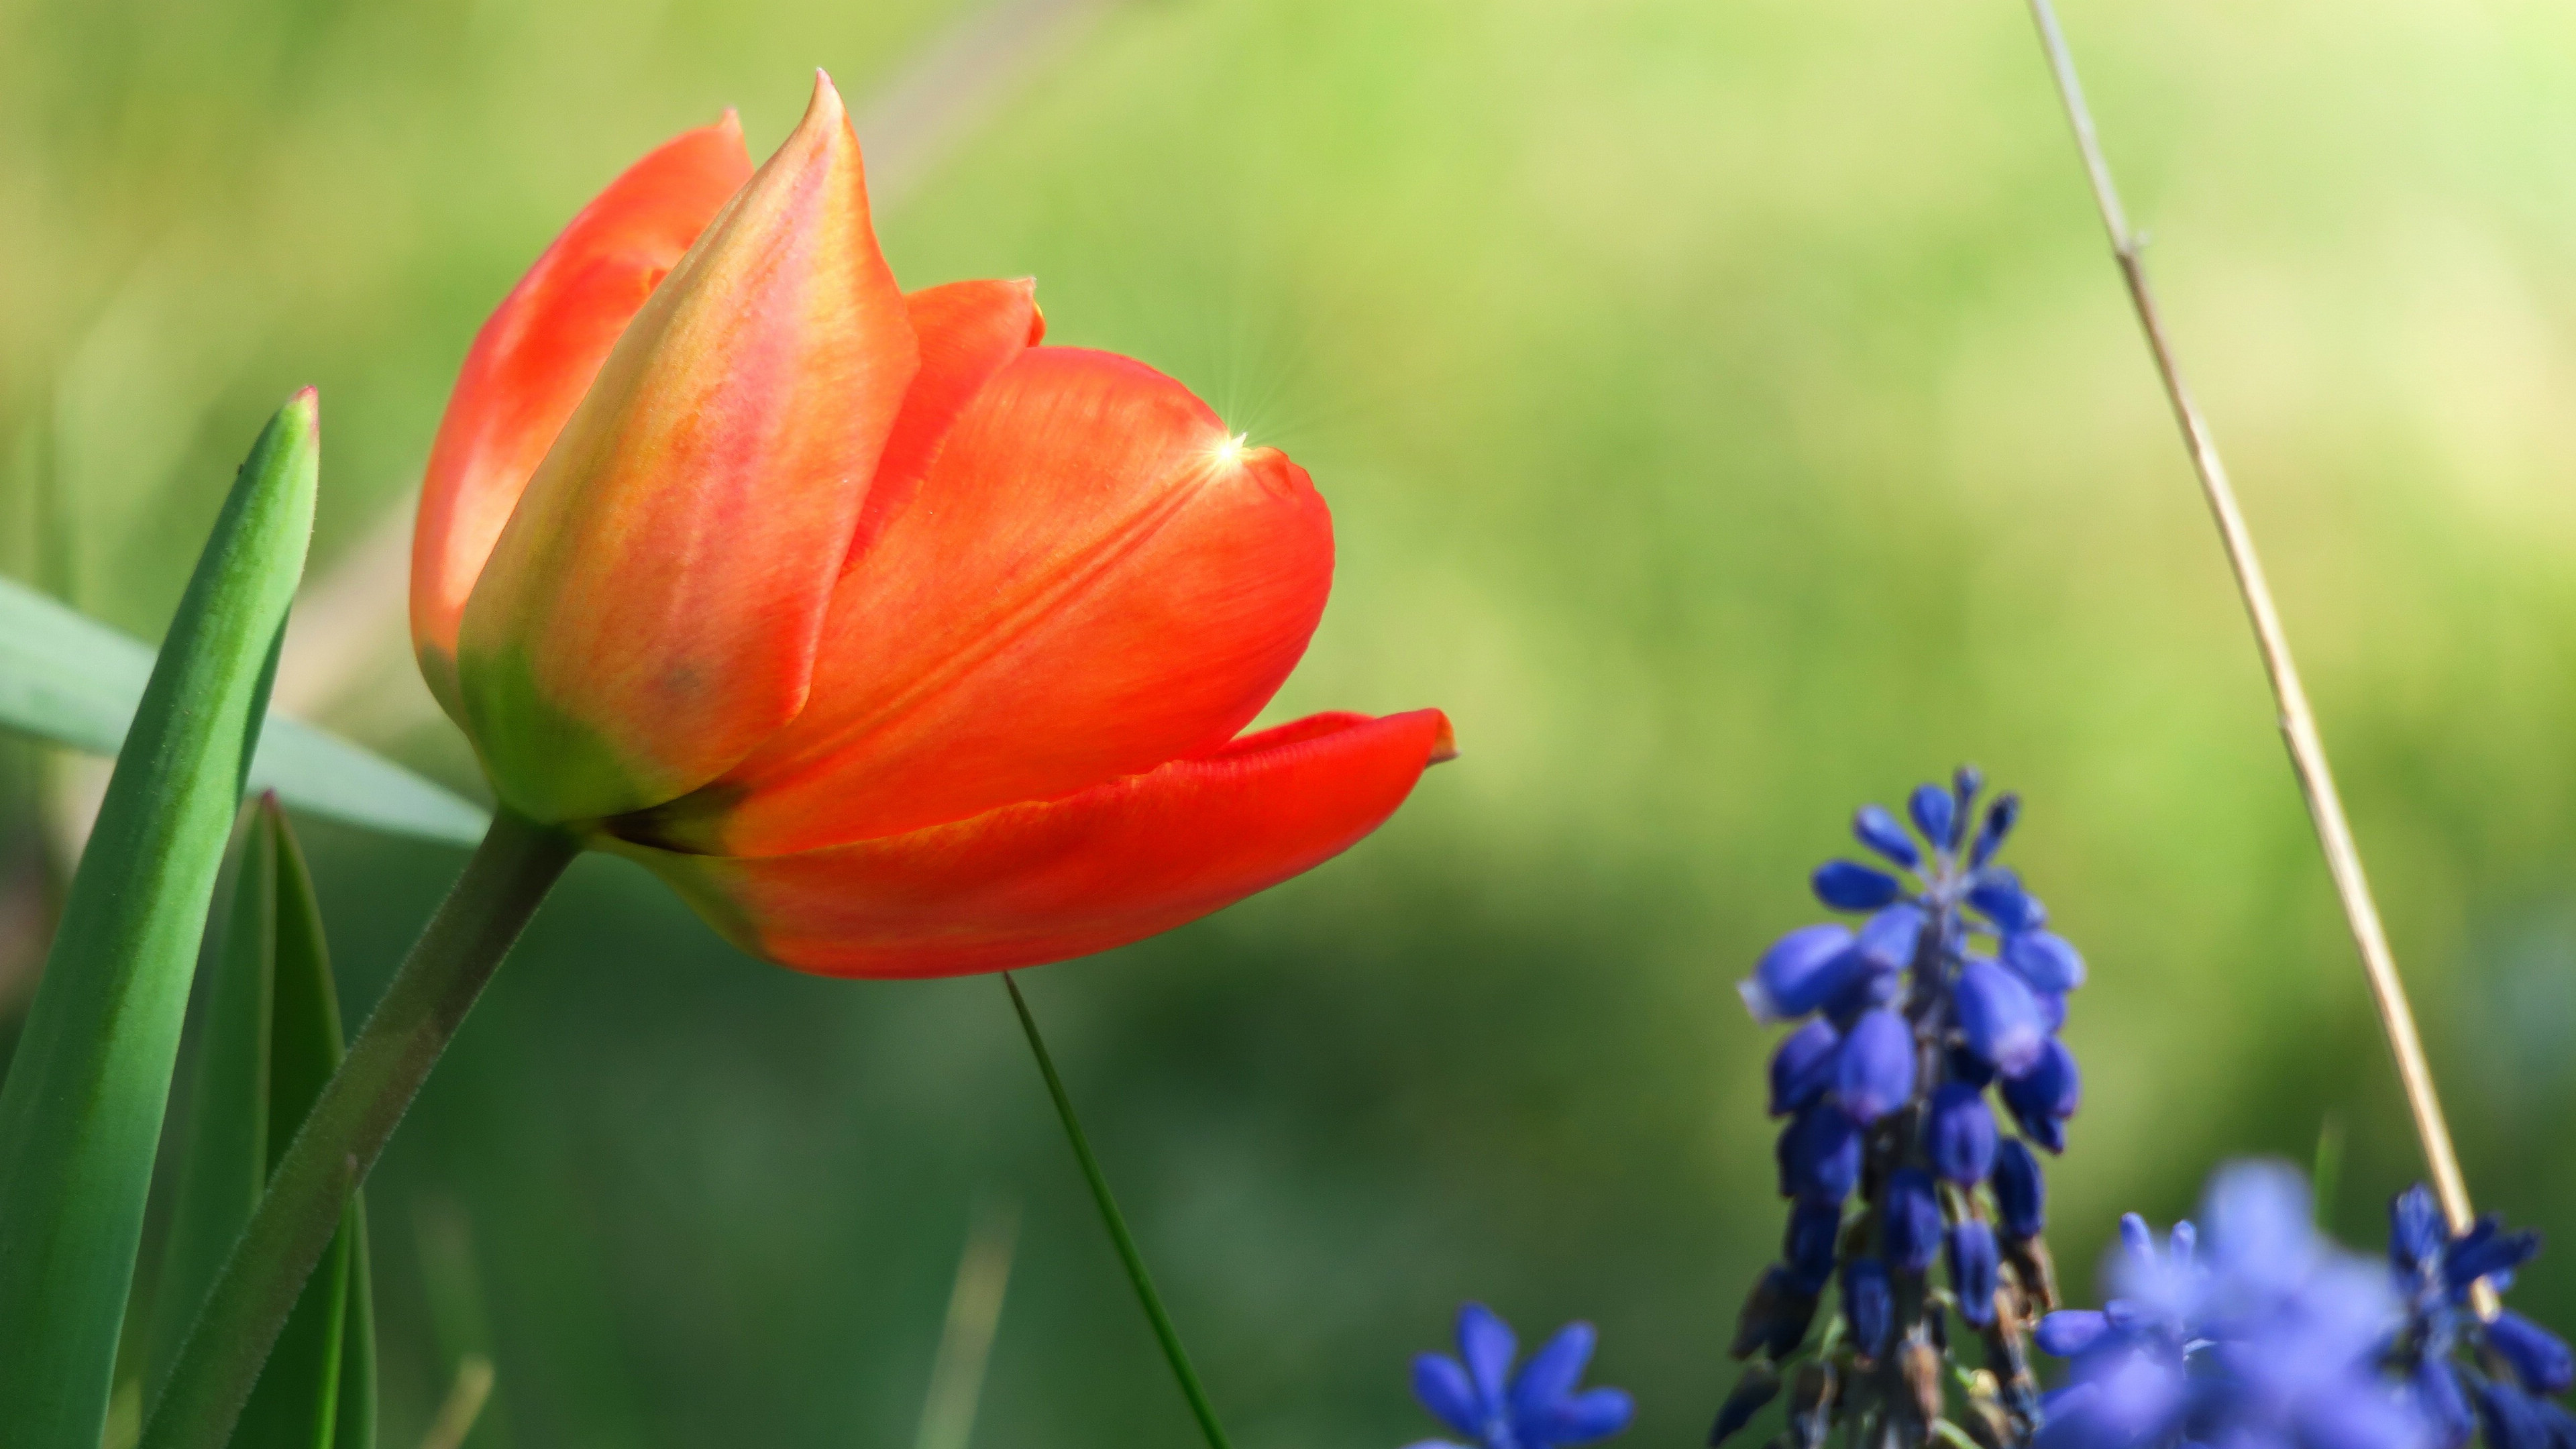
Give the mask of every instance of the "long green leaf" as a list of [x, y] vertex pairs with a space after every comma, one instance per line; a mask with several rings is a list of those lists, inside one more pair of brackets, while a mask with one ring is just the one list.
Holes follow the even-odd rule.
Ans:
[[89, 845], [77, 871], [0, 1100], [0, 1369], [0, 1417], [12, 1449], [97, 1449], [141, 1231], [144, 1207], [201, 932], [264, 711], [282, 628], [309, 541], [316, 482], [319, 419], [310, 389], [273, 417], [244, 464], [188, 586], [122, 748]]
[[[318, 907], [303, 857], [273, 794], [247, 807], [230, 901], [207, 992], [191, 1117], [181, 1147], [180, 1184], [147, 1335], [146, 1402], [154, 1397], [232, 1243], [248, 1220], [278, 1158], [343, 1054], [344, 1038]], [[372, 1449], [374, 1416], [372, 1305], [364, 1252], [362, 1204], [352, 1198], [340, 1236], [309, 1280], [255, 1388], [231, 1441], [245, 1449]]]
[[[17, 582], [0, 577], [0, 727], [94, 754], [114, 754], [121, 746], [153, 665], [152, 650], [138, 641]], [[289, 805], [314, 815], [381, 830], [472, 846], [489, 824], [485, 811], [426, 779], [327, 731], [281, 715], [270, 715], [251, 769], [251, 787], [276, 791]]]

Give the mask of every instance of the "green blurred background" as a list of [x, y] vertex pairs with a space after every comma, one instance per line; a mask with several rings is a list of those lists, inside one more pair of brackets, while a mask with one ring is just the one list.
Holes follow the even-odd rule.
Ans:
[[[1727, 1379], [1722, 1339], [1777, 1230], [1757, 1030], [1731, 988], [1772, 935], [1816, 916], [1802, 883], [1853, 807], [1972, 757], [2031, 802], [2014, 857], [2094, 964], [2069, 1025], [2090, 1093], [2054, 1179], [2058, 1252], [2080, 1288], [2118, 1210], [2174, 1216], [2221, 1157], [2347, 1143], [2332, 1218], [2361, 1242], [2417, 1157], [2225, 572], [2110, 266], [2020, 3], [1895, 0], [1021, 0], [1004, 6], [733, 0], [0, 0], [0, 568], [157, 638], [236, 459], [289, 389], [320, 384], [328, 451], [306, 628], [345, 624], [330, 667], [280, 686], [320, 718], [464, 787], [472, 766], [360, 599], [385, 597], [384, 517], [403, 506], [472, 329], [575, 207], [649, 145], [737, 104], [759, 153], [792, 125], [818, 63], [848, 91], [878, 163], [882, 240], [906, 283], [1034, 273], [1056, 339], [1137, 354], [1308, 466], [1336, 508], [1342, 561], [1332, 609], [1277, 712], [1445, 706], [1465, 747], [1379, 835], [1312, 875], [1169, 937], [1026, 979], [1175, 1312], [1243, 1449], [1398, 1444], [1426, 1432], [1404, 1366], [1475, 1295], [1535, 1332], [1583, 1315], [1603, 1329], [1598, 1376], [1640, 1395], [1640, 1442], [1696, 1442]], [[2066, 16], [2185, 351], [2266, 546], [2482, 1202], [2576, 1241], [2576, 1059], [2576, 17], [2543, 0], [2068, 2]], [[598, 858], [580, 864], [461, 1036], [372, 1181], [388, 1445], [413, 1444], [466, 1352], [499, 1366], [478, 1447], [913, 1444], [960, 1254], [978, 1220], [1021, 1225], [974, 1443], [1185, 1447], [1195, 1439], [1076, 1178], [996, 981], [853, 985], [743, 960], [637, 870]], [[307, 825], [351, 1010], [370, 1001], [460, 855]], [[21, 1008], [90, 768], [6, 745], [0, 1017]], [[2528, 1273], [2519, 1304], [2576, 1324], [2576, 1257]]]

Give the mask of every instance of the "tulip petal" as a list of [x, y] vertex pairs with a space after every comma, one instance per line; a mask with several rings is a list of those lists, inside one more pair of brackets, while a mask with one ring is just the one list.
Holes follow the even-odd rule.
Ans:
[[803, 707], [827, 607], [868, 487], [918, 362], [908, 311], [872, 233], [858, 146], [836, 93], [820, 78], [805, 120], [724, 210], [629, 326], [527, 488], [468, 603], [460, 636], [460, 678], [467, 725], [498, 791], [517, 809], [545, 822], [585, 821], [664, 803], [730, 768]]
[[1081, 349], [1030, 348], [989, 382], [940, 447], [913, 503], [892, 517], [838, 587], [807, 711], [717, 785], [622, 834], [731, 855], [785, 854], [911, 831], [1024, 801], [1052, 799], [1213, 747], [1233, 737], [1265, 705], [1303, 652], [1331, 587], [1330, 515], [1304, 472], [1272, 448], [1241, 449], [1207, 407], [1173, 380], [1124, 357]]
[[460, 622], [468, 597], [528, 481], [635, 313], [752, 171], [736, 117], [729, 111], [718, 123], [685, 133], [635, 163], [586, 206], [540, 257], [479, 331], [465, 359], [427, 464], [413, 547], [410, 621], [430, 688], [450, 715], [462, 719], [454, 659]]
[[1033, 279], [1008, 281], [976, 280], [945, 284], [906, 295], [907, 311], [920, 348], [920, 367], [908, 389], [864, 504], [844, 567], [855, 566], [893, 518], [914, 499], [936, 455], [961, 416], [994, 376], [1040, 340], [1045, 326], [1034, 299]]
[[745, 951], [798, 969], [845, 977], [927, 977], [1009, 969], [1098, 952], [1178, 926], [1311, 868], [1356, 842], [1393, 813], [1427, 765], [1455, 754], [1446, 717], [1429, 710], [1374, 719], [1345, 713], [1314, 716], [1240, 739], [1215, 750], [1058, 799], [1007, 806], [974, 818], [896, 836], [797, 854], [765, 857], [697, 856], [614, 840], [605, 844], [650, 866]]

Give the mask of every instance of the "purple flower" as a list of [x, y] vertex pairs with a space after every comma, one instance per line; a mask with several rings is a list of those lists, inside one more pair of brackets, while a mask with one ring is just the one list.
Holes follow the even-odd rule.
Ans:
[[2514, 1272], [2538, 1253], [2537, 1234], [2505, 1231], [2499, 1218], [2486, 1216], [2455, 1236], [2433, 1192], [2417, 1183], [2391, 1201], [2389, 1261], [2406, 1314], [2393, 1356], [2416, 1410], [2434, 1427], [2437, 1449], [2459, 1449], [2482, 1424], [2489, 1449], [2561, 1449], [2576, 1444], [2576, 1419], [2548, 1399], [2576, 1387], [2576, 1354], [2557, 1334], [2508, 1308], [2484, 1322], [2472, 1308], [2471, 1293], [2481, 1278], [2500, 1293], [2511, 1286]]
[[2382, 1275], [2315, 1235], [2304, 1182], [2294, 1170], [2274, 1163], [2236, 1163], [2214, 1176], [2203, 1204], [2206, 1240], [2179, 1223], [2161, 1251], [2136, 1215], [2122, 1219], [2123, 1245], [2105, 1268], [2119, 1295], [2098, 1312], [2061, 1312], [2044, 1319], [2036, 1338], [2043, 1351], [2071, 1358], [2068, 1386], [2048, 1396], [2037, 1449], [2165, 1449], [2187, 1443], [2243, 1449], [2432, 1449], [2432, 1426], [2409, 1398], [2377, 1373], [2379, 1358], [2398, 1322], [2397, 1302]]
[[[1510, 1372], [1517, 1345], [1509, 1326], [1481, 1304], [1467, 1303], [1459, 1312], [1456, 1331], [1459, 1358], [1424, 1352], [1413, 1361], [1413, 1388], [1424, 1407], [1477, 1449], [1551, 1449], [1596, 1441], [1622, 1432], [1633, 1418], [1633, 1403], [1626, 1392], [1610, 1388], [1576, 1390], [1594, 1348], [1595, 1332], [1588, 1323], [1568, 1323], [1514, 1375]], [[1412, 1449], [1457, 1449], [1447, 1440], [1425, 1440]]]

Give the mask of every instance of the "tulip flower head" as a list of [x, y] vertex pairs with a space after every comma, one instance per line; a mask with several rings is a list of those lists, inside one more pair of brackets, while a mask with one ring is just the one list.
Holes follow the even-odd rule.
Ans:
[[1112, 353], [1038, 345], [1044, 328], [1028, 281], [968, 281], [904, 293], [877, 249], [856, 138], [827, 78], [801, 124], [756, 171], [732, 116], [668, 143], [614, 181], [539, 259], [474, 340], [431, 454], [414, 549], [411, 623], [426, 680], [471, 741], [505, 807], [648, 865], [747, 951], [829, 975], [920, 976], [1004, 969], [1103, 950], [1188, 921], [1318, 864], [1376, 828], [1452, 745], [1441, 714], [1319, 715], [1245, 735], [1307, 646], [1332, 581], [1332, 522], [1306, 474], [1275, 449], [1250, 446], [1170, 377]]

